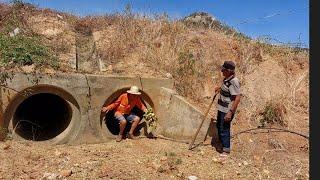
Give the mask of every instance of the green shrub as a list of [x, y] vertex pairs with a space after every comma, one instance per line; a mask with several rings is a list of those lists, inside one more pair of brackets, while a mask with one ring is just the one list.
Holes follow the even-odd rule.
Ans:
[[262, 113], [262, 118], [260, 121], [262, 127], [266, 126], [267, 124], [274, 125], [272, 124], [277, 124], [283, 126], [287, 126], [284, 116], [286, 112], [286, 111], [285, 107], [281, 104], [276, 102], [271, 101], [267, 103]]
[[6, 128], [0, 127], [0, 141], [5, 141], [7, 137], [8, 131]]
[[147, 125], [147, 132], [148, 134], [153, 132], [157, 127], [158, 119], [155, 115], [152, 108], [148, 108], [146, 113], [142, 116], [145, 118]]
[[192, 91], [190, 88], [193, 83], [193, 82], [190, 80], [194, 78], [196, 73], [195, 66], [195, 60], [196, 62], [194, 55], [188, 50], [179, 53], [178, 62], [178, 67], [176, 67], [176, 71], [174, 73], [177, 82], [176, 83], [176, 88], [179, 94], [180, 94], [185, 96], [191, 92], [188, 91]]
[[0, 60], [1, 64], [6, 65], [10, 63], [21, 66], [34, 64], [37, 66], [50, 66], [54, 68], [58, 68], [58, 62], [56, 57], [52, 55], [49, 49], [41, 43], [40, 38], [36, 37], [28, 37], [19, 35], [12, 37], [6, 36], [0, 33]]

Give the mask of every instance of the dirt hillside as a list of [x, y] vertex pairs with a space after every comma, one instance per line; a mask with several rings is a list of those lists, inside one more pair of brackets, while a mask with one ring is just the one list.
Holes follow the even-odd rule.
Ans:
[[[120, 143], [113, 142], [101, 144], [69, 146], [65, 145], [48, 146], [44, 143], [22, 142], [11, 140], [0, 142], [0, 179], [50, 179], [67, 177], [69, 179], [185, 179], [192, 174], [201, 179], [308, 179], [309, 169], [309, 145], [307, 139], [292, 133], [267, 130], [258, 130], [237, 134], [241, 131], [259, 126], [279, 128], [300, 133], [305, 135], [309, 135], [309, 51], [298, 47], [277, 46], [251, 39], [214, 19], [209, 27], [183, 21], [172, 21], [165, 16], [147, 17], [136, 15], [128, 9], [122, 13], [102, 16], [91, 16], [82, 18], [48, 9], [41, 9], [25, 3], [0, 4], [0, 71], [39, 72], [45, 73], [68, 72], [174, 78], [175, 90], [200, 109], [205, 110], [213, 94], [213, 87], [219, 84], [222, 78], [219, 69], [222, 62], [230, 59], [236, 62], [236, 75], [240, 79], [243, 96], [235, 119], [232, 124], [232, 132], [237, 135], [232, 139], [232, 155], [224, 162], [218, 161], [218, 154], [210, 144], [210, 140], [193, 151], [188, 151], [186, 144], [156, 139], [126, 140]], [[214, 119], [217, 111], [213, 107], [209, 113]], [[20, 49], [12, 48], [19, 44]]]

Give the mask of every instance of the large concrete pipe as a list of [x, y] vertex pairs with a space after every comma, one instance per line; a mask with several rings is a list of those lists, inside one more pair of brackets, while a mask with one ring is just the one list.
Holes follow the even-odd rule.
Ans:
[[[107, 134], [118, 135], [119, 133], [119, 123], [114, 117], [114, 111], [110, 111], [106, 114], [101, 112], [100, 120], [102, 129], [103, 132]], [[103, 105], [104, 106], [108, 105], [116, 101], [117, 99], [121, 94], [126, 92], [129, 88], [128, 86], [127, 88], [123, 88], [118, 90], [112, 94], [108, 97]], [[151, 107], [156, 113], [156, 109], [154, 109], [154, 104], [150, 96], [143, 91], [139, 91], [142, 93], [141, 96], [142, 101], [147, 108]], [[140, 117], [141, 121], [143, 118], [143, 111], [142, 111], [136, 107], [134, 107], [132, 111], [135, 114]], [[143, 127], [145, 125], [140, 123], [140, 126], [137, 127], [136, 135], [138, 135], [144, 130], [141, 130]], [[131, 125], [132, 124], [128, 123], [125, 131], [128, 131], [131, 126]]]
[[18, 93], [10, 103], [5, 112], [5, 122], [16, 137], [27, 140], [40, 141], [50, 141], [54, 143], [64, 143], [75, 137], [79, 129], [80, 113], [80, 108], [73, 96], [61, 88], [49, 85], [38, 85], [36, 86], [30, 87]]
[[14, 114], [12, 121], [13, 128], [14, 128], [16, 133], [21, 137], [28, 140], [40, 141], [47, 140], [51, 139], [62, 133], [69, 125], [72, 117], [72, 110], [70, 106], [67, 101], [60, 97], [54, 94], [46, 93], [41, 93], [30, 96], [19, 104]]

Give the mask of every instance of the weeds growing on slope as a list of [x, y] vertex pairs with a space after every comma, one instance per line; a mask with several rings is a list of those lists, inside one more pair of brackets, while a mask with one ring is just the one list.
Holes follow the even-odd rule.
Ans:
[[0, 141], [5, 141], [7, 137], [8, 131], [6, 128], [0, 127]]
[[56, 57], [52, 56], [50, 50], [45, 46], [41, 42], [39, 38], [35, 37], [28, 37], [20, 35], [15, 36], [11, 37], [1, 34], [0, 35], [0, 57], [1, 57], [0, 61], [2, 65], [6, 66], [11, 64], [14, 65], [21, 65], [19, 66], [35, 64], [37, 66], [50, 66], [56, 68], [58, 67], [58, 62]]
[[266, 105], [262, 113], [262, 118], [260, 121], [262, 127], [266, 126], [267, 124], [274, 125], [272, 124], [277, 124], [283, 126], [287, 126], [287, 123], [284, 116], [286, 112], [286, 110], [285, 106], [278, 102], [273, 101], [269, 101]]

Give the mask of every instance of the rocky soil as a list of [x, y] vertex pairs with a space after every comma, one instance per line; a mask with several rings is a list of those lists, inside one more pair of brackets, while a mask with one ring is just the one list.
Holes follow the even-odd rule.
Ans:
[[[107, 143], [95, 144], [69, 145], [59, 145], [53, 146], [43, 142], [22, 141], [10, 140], [0, 143], [0, 175], [1, 179], [186, 179], [190, 176], [195, 176], [201, 179], [308, 179], [308, 157], [304, 155], [309, 152], [307, 141], [302, 138], [291, 135], [281, 134], [288, 139], [293, 138], [295, 143], [289, 143], [279, 140], [281, 137], [272, 133], [266, 134], [246, 134], [237, 136], [233, 140], [233, 151], [227, 159], [221, 159], [218, 152], [210, 144], [210, 138], [203, 144], [197, 147], [192, 150], [188, 150], [188, 144], [159, 139], [154, 139], [140, 138], [136, 140], [124, 140], [118, 143], [113, 140]], [[263, 146], [260, 147], [253, 145], [258, 143]]]

